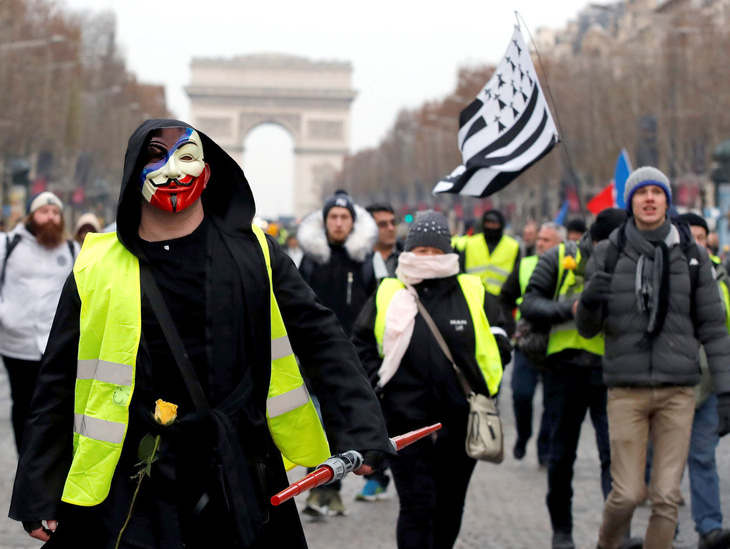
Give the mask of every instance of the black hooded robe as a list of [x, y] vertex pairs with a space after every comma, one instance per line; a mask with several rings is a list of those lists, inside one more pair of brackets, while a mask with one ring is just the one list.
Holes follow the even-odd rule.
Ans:
[[[202, 198], [206, 219], [192, 234], [170, 243], [186, 260], [160, 265], [152, 253], [148, 262], [185, 344], [213, 411], [196, 413], [174, 360], [164, 352], [167, 348], [145, 295], [142, 299], [142, 335], [128, 433], [107, 500], [94, 507], [77, 507], [59, 501], [72, 457], [73, 402], [79, 333], [80, 300], [73, 276], [69, 277], [61, 298], [32, 403], [25, 442], [21, 451], [10, 511], [11, 518], [24, 521], [59, 519], [59, 527], [46, 547], [112, 548], [126, 516], [134, 489], [138, 443], [145, 434], [158, 432], [149, 415], [158, 397], [179, 405], [177, 425], [164, 433], [159, 460], [153, 466], [153, 475], [145, 478], [121, 547], [160, 549], [187, 547], [307, 547], [293, 501], [274, 509], [267, 500], [288, 484], [281, 459], [266, 426], [265, 408], [270, 372], [269, 292], [264, 256], [250, 227], [255, 208], [252, 193], [240, 168], [223, 150], [199, 131], [212, 174]], [[352, 347], [332, 313], [322, 306], [283, 250], [269, 238], [274, 290], [295, 353], [326, 409], [337, 409], [339, 413], [325, 421], [344, 448], [391, 452], [379, 405]], [[137, 234], [140, 217], [140, 154], [153, 129], [190, 126], [177, 120], [149, 120], [136, 130], [129, 142], [117, 216], [117, 238], [144, 263], [148, 261]], [[212, 499], [199, 515], [193, 511], [203, 492]], [[197, 293], [181, 300], [170, 294], [181, 287]], [[189, 324], [204, 326], [203, 333], [196, 334]]]

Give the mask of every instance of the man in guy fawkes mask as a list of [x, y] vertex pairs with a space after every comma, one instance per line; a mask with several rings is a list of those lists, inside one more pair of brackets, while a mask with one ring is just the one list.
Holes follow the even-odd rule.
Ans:
[[[391, 449], [379, 407], [354, 351], [331, 312], [320, 305], [282, 248], [252, 224], [255, 208], [252, 193], [239, 165], [214, 142], [182, 121], [149, 119], [130, 136], [117, 215], [117, 233], [90, 234], [64, 289], [41, 370], [16, 478], [10, 513], [35, 539], [50, 540], [49, 547], [114, 548], [121, 531], [120, 548], [307, 547], [293, 501], [274, 508], [267, 501], [288, 484], [284, 462], [313, 467], [329, 456], [329, 448], [294, 358], [294, 353], [332, 416], [323, 418], [342, 446], [365, 454], [364, 474]], [[126, 527], [125, 522], [137, 487], [138, 447], [147, 433], [161, 437], [151, 476], [142, 482]], [[177, 421], [167, 427], [154, 422], [151, 412], [159, 399], [178, 405]]]
[[494, 210], [489, 210], [482, 215], [482, 232], [469, 237], [463, 250], [460, 254], [460, 266], [465, 273], [479, 275], [488, 292], [498, 297], [502, 287], [513, 270], [515, 263], [520, 256], [520, 245], [514, 238], [504, 234], [505, 220], [501, 212]]

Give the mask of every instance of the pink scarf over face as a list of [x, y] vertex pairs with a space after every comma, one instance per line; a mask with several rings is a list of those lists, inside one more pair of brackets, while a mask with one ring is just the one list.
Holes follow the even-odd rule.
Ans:
[[410, 343], [418, 311], [416, 303], [417, 293], [413, 286], [427, 279], [443, 278], [456, 275], [459, 271], [459, 263], [458, 254], [454, 253], [430, 256], [417, 255], [410, 252], [404, 252], [399, 255], [396, 276], [407, 287], [396, 292], [391, 300], [386, 312], [383, 342], [383, 359], [379, 372], [379, 387], [383, 387], [395, 374]]

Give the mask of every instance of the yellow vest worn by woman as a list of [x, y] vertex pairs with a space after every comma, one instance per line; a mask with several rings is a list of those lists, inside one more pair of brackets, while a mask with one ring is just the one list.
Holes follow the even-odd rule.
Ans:
[[[474, 328], [476, 345], [476, 359], [491, 395], [497, 394], [502, 377], [503, 371], [499, 350], [484, 311], [485, 289], [478, 276], [462, 274], [457, 277], [468, 306]], [[385, 320], [388, 307], [395, 293], [406, 288], [404, 284], [395, 278], [385, 278], [377, 290], [376, 299], [376, 316], [374, 330], [380, 356], [383, 357], [383, 341], [385, 329]]]
[[[115, 233], [89, 234], [74, 267], [74, 275], [81, 302], [78, 361], [74, 408], [73, 458], [61, 499], [74, 505], [91, 506], [101, 503], [108, 495], [113, 475], [120, 457], [128, 425], [130, 404], [135, 385], [135, 369], [141, 334], [141, 302], [139, 260], [119, 242]], [[267, 422], [273, 439], [283, 456], [287, 469], [297, 465], [316, 466], [328, 458], [330, 453], [326, 437], [295, 360], [280, 311], [273, 292], [268, 244], [262, 231], [254, 225], [253, 230], [264, 253], [269, 277], [271, 312], [271, 373], [267, 402]]]

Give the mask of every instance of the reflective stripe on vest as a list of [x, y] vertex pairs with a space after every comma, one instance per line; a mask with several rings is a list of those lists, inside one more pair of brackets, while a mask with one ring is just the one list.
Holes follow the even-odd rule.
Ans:
[[[549, 337], [547, 355], [552, 355], [567, 349], [573, 349], [584, 350], [597, 355], [604, 355], [604, 339], [602, 333], [589, 339], [584, 338], [579, 335], [574, 318], [561, 324], [552, 326]], [[566, 256], [565, 251], [565, 244], [561, 242], [559, 246], [558, 265], [558, 283], [562, 282], [558, 295], [558, 301], [572, 301], [580, 297], [583, 287], [583, 277], [575, 275], [574, 270], [570, 270], [566, 273], [562, 262]], [[575, 263], [580, 263], [580, 250], [576, 250]]]
[[289, 340], [284, 322], [274, 294], [269, 249], [264, 233], [259, 227], [252, 225], [253, 232], [256, 236], [264, 255], [270, 287], [271, 359], [271, 376], [267, 400], [267, 419], [272, 438], [282, 454], [287, 471], [297, 465], [313, 467], [325, 461], [330, 455], [330, 449], [318, 415], [304, 383]]
[[521, 259], [519, 268], [518, 277], [520, 288], [520, 297], [516, 300], [517, 310], [515, 317], [516, 321], [521, 318], [521, 313], [519, 306], [523, 301], [525, 292], [531, 276], [535, 269], [539, 259], [539, 256], [535, 255], [531, 255]]
[[466, 243], [465, 250], [465, 271], [470, 274], [476, 274], [480, 277], [488, 292], [494, 295], [499, 295], [502, 287], [514, 268], [519, 251], [519, 243], [512, 237], [503, 235], [500, 241], [490, 255], [484, 235], [480, 233], [469, 238]]
[[[484, 311], [485, 288], [477, 276], [462, 274], [457, 277], [469, 309], [475, 336], [475, 357], [492, 396], [498, 391], [503, 372], [499, 350], [494, 335], [491, 330]], [[394, 295], [399, 291], [405, 291], [405, 287], [399, 280], [392, 278], [385, 278], [377, 290], [376, 299], [376, 306], [377, 310], [374, 328], [374, 332], [381, 358], [385, 327], [385, 321], [387, 310]]]
[[[129, 405], [134, 390], [136, 357], [141, 333], [141, 305], [138, 260], [118, 242], [115, 232], [89, 234], [74, 266], [73, 273], [81, 302], [79, 344], [74, 406], [73, 459], [66, 480], [62, 496], [62, 501], [83, 506], [97, 505], [107, 497], [114, 472], [120, 456], [128, 425]], [[96, 268], [101, 259], [106, 267]]]
[[[97, 505], [107, 497], [126, 433], [128, 422], [128, 410], [134, 388], [135, 368], [141, 333], [141, 307], [139, 265], [137, 258], [122, 246], [114, 233], [90, 234], [74, 267], [74, 274], [81, 301], [80, 332], [74, 411], [73, 458], [62, 496], [63, 501], [82, 506]], [[268, 245], [263, 233], [254, 229], [266, 262], [269, 279], [271, 303], [271, 371], [267, 402], [267, 419], [272, 438], [284, 456], [285, 465], [317, 466], [331, 454], [318, 416], [301, 377], [273, 291]]]

